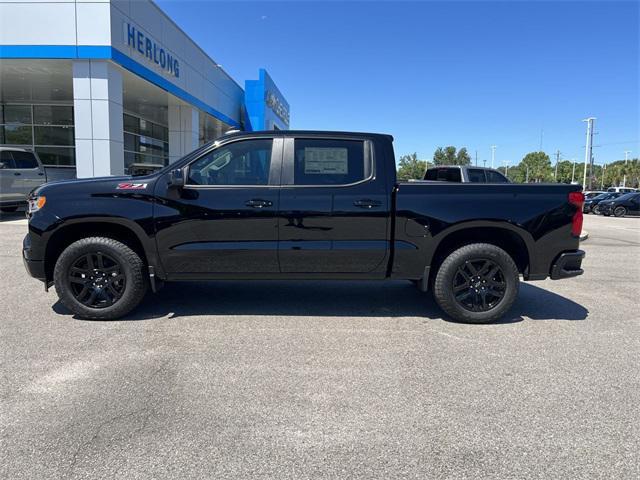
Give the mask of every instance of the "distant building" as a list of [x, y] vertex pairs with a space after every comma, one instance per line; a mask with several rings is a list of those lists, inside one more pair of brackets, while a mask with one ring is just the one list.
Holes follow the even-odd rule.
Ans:
[[78, 178], [128, 173], [137, 168], [156, 168], [174, 161], [203, 143], [220, 135], [230, 128], [253, 130], [289, 128], [289, 105], [267, 72], [261, 69], [257, 80], [247, 80], [244, 89], [184, 33], [162, 10], [149, 0], [97, 2], [63, 1], [55, 2], [0, 2], [1, 29], [0, 34], [0, 144], [34, 148], [46, 165], [76, 168]]

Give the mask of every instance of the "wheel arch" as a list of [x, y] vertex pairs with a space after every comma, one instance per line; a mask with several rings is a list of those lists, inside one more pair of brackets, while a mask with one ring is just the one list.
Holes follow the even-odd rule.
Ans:
[[128, 246], [141, 257], [145, 265], [153, 264], [154, 254], [143, 240], [146, 235], [140, 226], [131, 222], [120, 222], [112, 220], [96, 219], [83, 219], [76, 221], [66, 222], [52, 233], [47, 241], [45, 251], [45, 272], [47, 280], [53, 278], [53, 271], [57, 260], [64, 249], [74, 242], [83, 238], [94, 237], [107, 237], [121, 242]]
[[448, 229], [434, 237], [434, 247], [428, 260], [431, 280], [434, 279], [439, 267], [447, 256], [454, 251], [463, 246], [475, 243], [488, 243], [503, 249], [512, 257], [520, 274], [527, 275], [531, 259], [534, 241], [530, 234], [524, 230], [511, 224], [499, 223], [489, 225], [485, 222], [468, 222]]

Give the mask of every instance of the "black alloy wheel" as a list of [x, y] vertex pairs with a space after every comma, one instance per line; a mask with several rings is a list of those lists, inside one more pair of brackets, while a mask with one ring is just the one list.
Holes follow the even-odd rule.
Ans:
[[148, 285], [148, 274], [145, 263], [140, 254], [124, 243], [108, 237], [87, 237], [74, 242], [62, 251], [55, 264], [53, 279], [59, 299], [69, 310], [81, 318], [99, 320], [110, 320], [120, 318], [132, 311], [144, 298]]
[[467, 310], [474, 312], [485, 312], [494, 308], [504, 297], [506, 290], [506, 282], [504, 274], [500, 266], [495, 262], [489, 259], [479, 258], [469, 260], [459, 266], [453, 278], [453, 283], [452, 287], [457, 303]]
[[504, 250], [496, 245], [484, 243], [473, 243], [461, 247], [449, 254], [443, 261], [437, 270], [433, 284], [433, 295], [439, 306], [454, 320], [469, 323], [486, 323], [499, 319], [507, 313], [516, 299], [519, 288], [519, 270], [512, 257]]
[[91, 308], [104, 308], [112, 305], [120, 299], [125, 291], [126, 279], [121, 266], [114, 258], [100, 251], [82, 255], [74, 262], [69, 270], [68, 276], [73, 296], [80, 303]]

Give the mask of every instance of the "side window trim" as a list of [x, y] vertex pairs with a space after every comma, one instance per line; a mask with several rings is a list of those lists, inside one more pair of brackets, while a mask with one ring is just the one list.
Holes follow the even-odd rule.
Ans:
[[[298, 137], [288, 136], [284, 138], [284, 149], [282, 165], [282, 175], [281, 186], [289, 188], [299, 188], [303, 187], [320, 188], [336, 188], [351, 187], [376, 180], [376, 163], [374, 153], [373, 144], [371, 140], [367, 139], [352, 137], [311, 136], [300, 136]], [[295, 165], [295, 140], [339, 140], [362, 141], [364, 144], [364, 159], [365, 163], [364, 168], [365, 173], [369, 170], [369, 175], [365, 178], [356, 182], [345, 184], [336, 184], [326, 185], [322, 184], [314, 185], [296, 185], [294, 177]]]
[[255, 184], [243, 185], [239, 184], [221, 185], [197, 185], [186, 182], [183, 188], [188, 189], [218, 189], [241, 188], [268, 188], [279, 187], [282, 170], [282, 163], [284, 139], [279, 136], [270, 137], [258, 136], [253, 137], [245, 137], [227, 142], [222, 142], [218, 145], [213, 145], [198, 156], [192, 159], [185, 165], [181, 168], [185, 170], [185, 178], [189, 180], [189, 171], [191, 165], [215, 150], [232, 144], [246, 141], [270, 139], [273, 142], [272, 147], [268, 181], [268, 184]]

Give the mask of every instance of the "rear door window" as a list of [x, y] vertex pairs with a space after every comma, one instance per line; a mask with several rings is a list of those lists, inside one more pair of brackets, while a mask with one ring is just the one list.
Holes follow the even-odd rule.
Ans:
[[425, 180], [431, 180], [453, 182], [460, 182], [462, 181], [460, 169], [458, 168], [434, 168], [426, 171]]
[[487, 183], [508, 183], [508, 179], [498, 172], [489, 170], [486, 171]]
[[437, 179], [437, 173], [438, 173], [437, 169], [428, 169], [425, 175], [425, 178], [423, 179], [427, 180], [436, 181]]
[[366, 153], [365, 142], [361, 140], [324, 139], [310, 139], [300, 138], [294, 140], [294, 185], [346, 185], [359, 182], [372, 177], [371, 157]]
[[16, 151], [12, 152], [16, 168], [21, 169], [32, 169], [38, 167], [38, 163], [33, 153], [29, 152]]
[[[449, 182], [461, 182], [462, 180], [461, 176], [461, 172], [459, 168], [451, 168], [445, 170], [444, 174], [442, 179]], [[440, 178], [440, 173], [439, 175], [439, 180]]]
[[13, 169], [15, 168], [15, 164], [12, 156], [10, 151], [0, 151], [0, 161], [2, 164], [1, 168], [6, 169]]
[[468, 173], [469, 182], [474, 183], [485, 183], [486, 181], [484, 170], [478, 169], [470, 169], [469, 168]]

